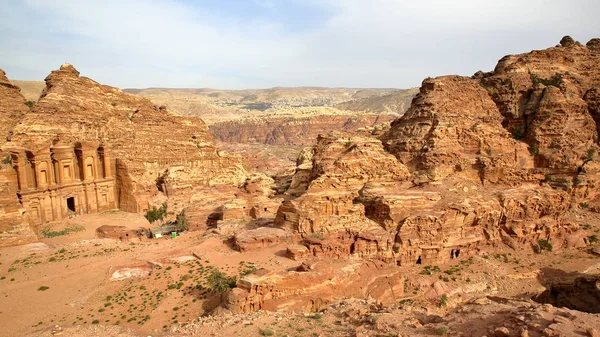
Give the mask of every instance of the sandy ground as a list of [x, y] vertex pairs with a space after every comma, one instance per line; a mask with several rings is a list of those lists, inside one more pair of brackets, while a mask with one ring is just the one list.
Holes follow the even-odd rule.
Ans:
[[[214, 268], [233, 276], [252, 268], [266, 268], [277, 272], [298, 266], [298, 262], [285, 258], [282, 245], [245, 253], [234, 251], [224, 239], [213, 234], [188, 233], [175, 239], [166, 238], [136, 242], [120, 242], [110, 239], [97, 239], [94, 235], [95, 228], [107, 224], [137, 228], [148, 224], [142, 216], [118, 212], [104, 214], [86, 215], [70, 219], [69, 223], [84, 226], [85, 230], [31, 244], [0, 249], [0, 336], [51, 335], [55, 325], [62, 327], [58, 335], [77, 336], [157, 336], [180, 335], [211, 336], [262, 336], [270, 334], [265, 329], [273, 330], [275, 336], [340, 336], [355, 335], [357, 324], [341, 323], [339, 315], [331, 315], [315, 318], [313, 314], [261, 313], [224, 317], [212, 321], [201, 317], [218, 303], [218, 297], [207, 290], [206, 277]], [[403, 267], [407, 275], [406, 294], [411, 304], [426, 311], [434, 310], [437, 315], [447, 315], [451, 310], [440, 307], [430, 285], [436, 281], [448, 289], [469, 288], [479, 289], [483, 295], [503, 296], [527, 300], [544, 289], [543, 284], [549, 279], [573, 272], [600, 273], [600, 257], [589, 253], [590, 247], [565, 250], [558, 249], [538, 255], [529, 250], [514, 251], [503, 245], [498, 245], [471, 257], [466, 257], [435, 268], [419, 265]], [[587, 231], [589, 235], [599, 235], [598, 219], [590, 219]], [[453, 303], [448, 303], [448, 308], [454, 308]]]

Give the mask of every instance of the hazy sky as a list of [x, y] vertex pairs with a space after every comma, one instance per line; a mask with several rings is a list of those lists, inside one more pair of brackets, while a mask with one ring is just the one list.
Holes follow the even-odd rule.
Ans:
[[419, 86], [424, 77], [451, 74], [471, 75], [478, 70], [491, 71], [501, 56], [555, 46], [563, 35], [568, 35], [585, 44], [591, 37], [600, 37], [600, 0], [479, 0], [146, 0], [0, 0], [0, 66], [11, 79], [41, 80], [51, 71], [66, 62], [71, 63], [84, 75], [105, 84], [121, 87], [209, 87], [230, 89], [288, 86], [394, 87], [399, 88]]

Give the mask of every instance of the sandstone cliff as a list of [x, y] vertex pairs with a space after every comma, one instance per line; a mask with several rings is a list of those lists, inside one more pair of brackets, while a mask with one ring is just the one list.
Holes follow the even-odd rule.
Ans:
[[324, 134], [334, 130], [348, 132], [352, 132], [365, 127], [370, 127], [390, 121], [398, 116], [394, 114], [340, 114], [322, 114], [311, 116], [293, 116], [285, 115], [280, 117], [275, 115], [267, 117], [248, 118], [231, 121], [217, 123], [210, 125], [210, 129], [214, 134], [215, 138], [223, 142], [244, 143], [253, 143], [275, 145], [310, 145], [319, 134]]
[[25, 103], [26, 101], [19, 88], [9, 81], [4, 71], [0, 69], [0, 112], [1, 116], [0, 135], [0, 143], [3, 143], [9, 139], [16, 124], [22, 119], [24, 115], [29, 109]]
[[46, 78], [46, 87], [40, 99], [33, 109], [14, 130], [14, 138], [9, 146], [18, 145], [30, 148], [46, 146], [52, 143], [96, 142], [103, 145], [110, 151], [117, 182], [118, 205], [121, 209], [129, 211], [140, 211], [147, 208], [153, 194], [157, 193], [157, 177], [161, 177], [170, 184], [168, 188], [172, 194], [195, 185], [226, 184], [239, 184], [245, 179], [243, 167], [233, 159], [218, 152], [208, 129], [201, 119], [190, 117], [178, 117], [171, 115], [164, 109], [156, 107], [146, 99], [124, 93], [119, 89], [103, 85], [84, 77], [71, 65], [62, 65], [60, 70], [54, 71]]
[[[561, 46], [503, 58], [491, 74], [478, 73], [474, 77], [446, 76], [425, 80], [407, 112], [393, 123], [380, 139], [339, 134], [319, 137], [316, 145], [303, 151], [298, 158], [296, 170], [287, 192], [289, 197], [278, 209], [275, 225], [301, 235], [288, 248], [287, 255], [299, 261], [358, 258], [373, 259], [396, 265], [438, 264], [475, 255], [486, 247], [504, 245], [514, 249], [540, 250], [540, 242], [548, 241], [557, 249], [586, 246], [586, 241], [578, 220], [568, 213], [582, 201], [593, 201], [597, 195], [600, 167], [596, 159], [598, 150], [598, 86], [600, 58], [594, 43], [584, 47], [564, 38]], [[320, 295], [328, 296], [326, 290], [312, 296], [290, 289], [286, 280], [297, 275], [248, 279], [239, 284], [242, 289], [228, 302], [232, 310], [256, 310], [256, 306], [278, 306], [265, 299], [279, 298], [278, 303], [293, 303], [299, 293], [314, 303]], [[308, 271], [314, 278], [319, 279], [319, 272]], [[303, 284], [305, 288], [315, 288], [316, 283]]]
[[[21, 206], [17, 197], [17, 175], [12, 166], [12, 157], [5, 151], [0, 150], [0, 246], [7, 244], [20, 244], [29, 242], [35, 240], [36, 236], [30, 228], [27, 223], [21, 212]], [[1, 135], [0, 144], [3, 144], [12, 138], [13, 130], [16, 125], [22, 120], [29, 108], [25, 104], [26, 100], [21, 93], [19, 88], [10, 82], [6, 76], [4, 71], [0, 69], [0, 129]]]
[[455, 173], [477, 180], [492, 181], [518, 179], [519, 172], [533, 167], [533, 162], [525, 144], [514, 140], [501, 124], [503, 118], [485, 89], [475, 80], [457, 76], [445, 76], [434, 79], [426, 79], [411, 106], [404, 116], [393, 122], [390, 129], [382, 138], [388, 151], [398, 157], [400, 161], [409, 166], [414, 173], [416, 181], [421, 182], [441, 179]]
[[389, 112], [401, 114], [405, 112], [410, 106], [412, 100], [418, 92], [418, 89], [414, 88], [412, 89], [400, 90], [388, 94], [380, 95], [375, 95], [354, 100], [335, 105], [335, 107], [341, 110], [355, 111], [359, 112], [374, 113]]
[[[180, 207], [191, 204], [197, 194], [210, 198], [211, 190], [209, 186], [231, 186], [230, 193], [246, 180], [246, 172], [240, 158], [220, 151], [216, 148], [212, 135], [202, 120], [195, 117], [179, 117], [169, 114], [164, 107], [156, 107], [146, 99], [124, 93], [119, 89], [103, 85], [81, 75], [73, 66], [66, 64], [46, 77], [46, 86], [39, 100], [28, 113], [22, 116], [27, 107], [18, 89], [4, 79], [1, 86], [3, 98], [2, 103], [3, 115], [7, 120], [3, 125], [8, 127], [6, 133], [12, 132], [11, 140], [3, 145], [2, 150], [28, 154], [20, 166], [31, 164], [36, 176], [31, 172], [29, 189], [33, 188], [46, 195], [48, 173], [44, 172], [41, 181], [40, 169], [32, 158], [40, 151], [46, 153], [48, 148], [60, 149], [77, 148], [91, 144], [97, 147], [106, 167], [97, 169], [90, 163], [89, 173], [64, 167], [66, 173], [82, 180], [99, 172], [110, 172], [114, 180], [114, 205], [125, 211], [140, 212], [162, 202], [167, 197], [172, 201], [180, 201]], [[15, 199], [17, 186], [14, 170], [9, 164], [7, 169], [14, 174], [5, 176], [13, 183], [8, 183], [6, 196]], [[33, 210], [42, 222], [56, 212], [54, 204], [50, 210]], [[113, 196], [103, 195], [108, 206], [112, 203]], [[50, 179], [62, 173], [62, 167], [50, 175]], [[113, 187], [107, 187], [110, 194]], [[82, 203], [80, 211], [86, 208]], [[18, 118], [22, 121], [15, 125]], [[26, 166], [23, 173], [30, 169]], [[40, 165], [47, 165], [39, 160]]]

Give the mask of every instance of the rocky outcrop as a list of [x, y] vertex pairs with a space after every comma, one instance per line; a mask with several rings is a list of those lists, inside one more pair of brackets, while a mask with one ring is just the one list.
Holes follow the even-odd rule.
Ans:
[[[22, 215], [22, 210], [17, 195], [18, 186], [17, 175], [12, 166], [12, 158], [8, 152], [0, 149], [0, 246], [28, 243], [34, 241], [36, 237], [26, 220]], [[26, 101], [21, 93], [19, 88], [11, 83], [6, 76], [4, 71], [0, 69], [0, 138], [0, 146], [12, 138], [14, 127], [22, 120], [29, 108], [25, 103]]]
[[537, 302], [550, 304], [557, 307], [561, 307], [596, 314], [600, 313], [600, 276], [588, 275], [584, 275], [570, 279], [556, 280], [550, 281], [547, 286], [547, 290], [533, 298]]
[[58, 143], [94, 142], [103, 146], [110, 154], [110, 166], [116, 177], [117, 205], [123, 210], [136, 212], [146, 209], [161, 192], [171, 198], [179, 198], [188, 201], [195, 189], [202, 186], [227, 184], [238, 185], [245, 181], [245, 171], [238, 159], [218, 151], [207, 127], [199, 118], [174, 116], [156, 107], [146, 99], [124, 93], [119, 89], [103, 85], [81, 76], [73, 66], [66, 64], [46, 77], [46, 87], [41, 97], [32, 110], [14, 130], [14, 136], [8, 147], [24, 147], [33, 150]]
[[279, 228], [261, 227], [256, 229], [244, 231], [236, 234], [234, 237], [234, 245], [235, 249], [241, 252], [252, 250], [257, 250], [263, 248], [272, 246], [282, 242], [291, 234]]
[[559, 46], [519, 55], [510, 55], [501, 59], [493, 72], [481, 75], [480, 81], [496, 104], [504, 119], [503, 124], [515, 138], [527, 144], [534, 158], [535, 167], [544, 169], [554, 184], [569, 187], [580, 184], [582, 180], [590, 180], [590, 175], [574, 179], [588, 161], [595, 160], [594, 154], [598, 152], [597, 103], [598, 99], [596, 92], [600, 84], [600, 71], [598, 67], [600, 56], [595, 48], [595, 40], [590, 41], [588, 46], [583, 46], [569, 37], [564, 37]]
[[372, 113], [389, 112], [401, 114], [405, 112], [409, 107], [414, 96], [418, 93], [418, 89], [414, 88], [413, 89], [399, 90], [388, 94], [380, 95], [375, 95], [354, 100], [335, 105], [336, 109]]
[[387, 266], [379, 261], [362, 262], [358, 261], [336, 261], [331, 263], [326, 261], [310, 265], [310, 270], [290, 272], [284, 275], [277, 274], [264, 270], [246, 276], [238, 281], [237, 288], [231, 289], [224, 297], [224, 306], [235, 313], [261, 310], [284, 311], [319, 311], [335, 301], [345, 297], [371, 297], [386, 304], [390, 304], [398, 301], [404, 293], [404, 278], [399, 270], [392, 266]]
[[224, 142], [245, 143], [253, 143], [275, 145], [307, 145], [312, 144], [318, 135], [327, 133], [332, 130], [351, 132], [361, 128], [372, 126], [390, 121], [398, 116], [394, 114], [339, 114], [337, 115], [318, 115], [307, 117], [300, 115], [296, 117], [287, 116], [279, 117], [278, 116], [240, 119], [212, 124], [210, 128], [216, 139]]
[[413, 171], [414, 179], [417, 183], [439, 180], [453, 174], [484, 182], [522, 180], [526, 170], [534, 166], [526, 144], [514, 140], [501, 124], [503, 118], [486, 91], [476, 80], [457, 76], [445, 76], [434, 79], [426, 79], [411, 106], [404, 116], [393, 122], [389, 131], [381, 137], [388, 151], [393, 154]]
[[6, 141], [10, 140], [13, 129], [29, 109], [25, 99], [21, 93], [20, 89], [9, 81], [4, 71], [0, 68], [0, 138], [0, 145]]
[[354, 203], [360, 189], [369, 181], [389, 181], [408, 179], [409, 171], [393, 157], [385, 152], [380, 142], [373, 138], [336, 134], [332, 134], [328, 136], [320, 136], [312, 150], [303, 152], [302, 157], [305, 158], [307, 153], [312, 153], [309, 164], [303, 159], [299, 160], [300, 164], [297, 173], [298, 177], [292, 179], [292, 189], [300, 191], [307, 188], [307, 192], [297, 198], [284, 202], [277, 213], [276, 225], [304, 233], [313, 233], [334, 230], [344, 228], [354, 228], [361, 227], [361, 223], [364, 218], [364, 205]]
[[[544, 97], [537, 102], [536, 109], [553, 109], [561, 116], [552, 124], [553, 128], [532, 125], [529, 138], [522, 138], [513, 133], [499, 104], [487, 84], [504, 69], [506, 61], [501, 61], [494, 74], [478, 74], [476, 79], [457, 76], [447, 76], [425, 80], [410, 109], [391, 125], [389, 129], [381, 138], [388, 153], [372, 138], [334, 135], [319, 138], [316, 145], [302, 152], [288, 194], [292, 197], [279, 207], [275, 222], [278, 226], [299, 232], [304, 239], [299, 243], [307, 249], [290, 248], [287, 253], [297, 259], [313, 256], [332, 259], [342, 259], [350, 256], [375, 259], [399, 265], [438, 263], [474, 254], [485, 245], [504, 244], [514, 249], [532, 248], [541, 239], [550, 241], [556, 247], [584, 246], [578, 224], [564, 218], [575, 199], [594, 196], [598, 170], [593, 159], [597, 139], [593, 117], [597, 109], [594, 89], [587, 90], [586, 102], [581, 95], [578, 105], [567, 104], [559, 88], [552, 87], [544, 89]], [[584, 160], [556, 154], [568, 150], [572, 141], [561, 135], [561, 129], [570, 132], [580, 127], [582, 133], [571, 136], [579, 142], [572, 147], [587, 147], [588, 158]], [[550, 133], [555, 133], [552, 157], [543, 158], [527, 139], [537, 139], [540, 144], [550, 144]], [[554, 178], [563, 174], [580, 175], [578, 183], [568, 184]], [[585, 47], [567, 42], [565, 47], [578, 54]], [[590, 75], [579, 82], [593, 82], [596, 75], [590, 70]]]

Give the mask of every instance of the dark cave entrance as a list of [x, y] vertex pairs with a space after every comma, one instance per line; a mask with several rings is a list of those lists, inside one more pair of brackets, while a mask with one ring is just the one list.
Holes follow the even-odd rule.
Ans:
[[75, 198], [74, 197], [70, 197], [66, 199], [67, 203], [67, 208], [68, 212], [76, 212], [75, 202]]

